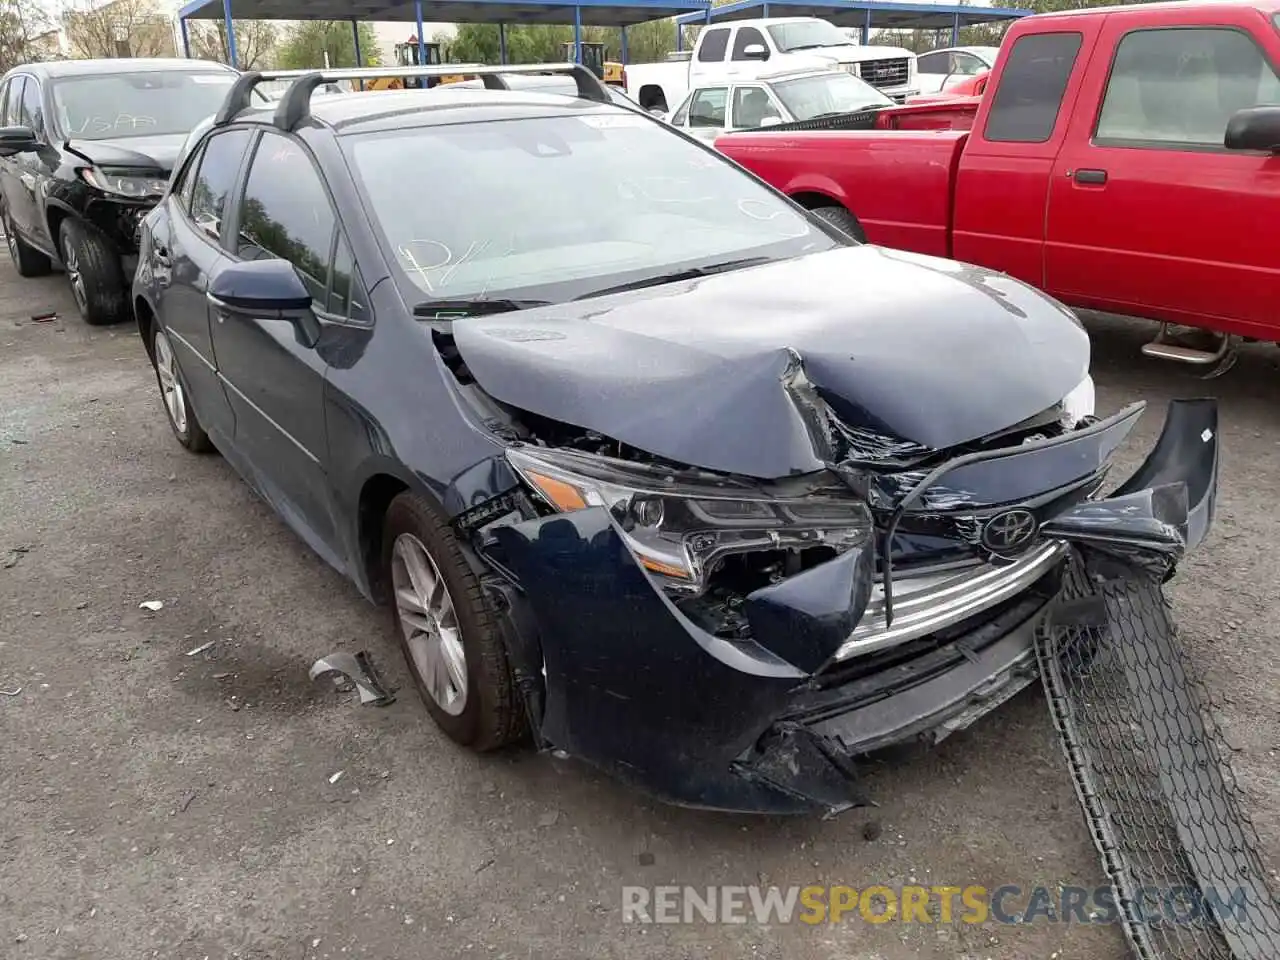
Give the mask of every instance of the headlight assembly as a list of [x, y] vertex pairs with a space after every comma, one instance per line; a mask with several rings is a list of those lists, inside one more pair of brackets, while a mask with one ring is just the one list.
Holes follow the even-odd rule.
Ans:
[[1090, 375], [1086, 375], [1084, 379], [1063, 398], [1062, 403], [1064, 419], [1069, 427], [1073, 427], [1082, 420], [1094, 414], [1096, 400], [1094, 383]]
[[753, 487], [727, 480], [681, 481], [662, 469], [583, 453], [518, 446], [507, 451], [508, 461], [529, 486], [546, 504], [563, 513], [598, 505], [609, 509], [626, 543], [642, 566], [673, 592], [696, 595], [705, 590], [708, 576], [725, 556], [740, 553], [825, 547], [837, 554], [868, 541], [874, 524], [866, 505], [850, 496], [815, 495], [774, 498]]
[[133, 199], [148, 199], [162, 196], [168, 185], [168, 178], [149, 176], [141, 176], [130, 173], [118, 173], [98, 168], [83, 168], [80, 174], [87, 183], [106, 193]]

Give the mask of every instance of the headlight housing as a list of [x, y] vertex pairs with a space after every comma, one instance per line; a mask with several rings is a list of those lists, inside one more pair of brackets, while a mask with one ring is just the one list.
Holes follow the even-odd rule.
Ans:
[[99, 168], [85, 168], [81, 170], [81, 177], [89, 184], [106, 193], [132, 199], [147, 199], [161, 197], [168, 186], [168, 179], [162, 177], [143, 175], [130, 171], [116, 171]]
[[1064, 414], [1063, 418], [1068, 427], [1073, 427], [1082, 420], [1094, 414], [1096, 398], [1095, 387], [1091, 375], [1086, 375], [1082, 381], [1063, 398], [1062, 403]]
[[708, 576], [729, 554], [824, 547], [838, 554], [868, 541], [874, 526], [868, 506], [851, 496], [818, 493], [776, 497], [752, 486], [709, 476], [695, 481], [678, 480], [668, 471], [641, 464], [577, 452], [516, 446], [506, 451], [509, 462], [534, 493], [553, 509], [564, 513], [599, 505], [609, 510], [637, 561], [670, 592], [696, 596], [706, 589]]

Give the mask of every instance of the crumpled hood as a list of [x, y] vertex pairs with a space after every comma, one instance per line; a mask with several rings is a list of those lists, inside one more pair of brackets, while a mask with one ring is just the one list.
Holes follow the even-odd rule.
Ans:
[[186, 137], [185, 133], [166, 135], [131, 137], [118, 140], [99, 140], [69, 139], [66, 144], [67, 148], [95, 165], [105, 167], [121, 167], [163, 171], [166, 175], [171, 171]]
[[462, 320], [452, 325], [456, 345], [478, 385], [507, 404], [605, 435], [657, 456], [706, 469], [767, 479], [820, 470], [826, 452], [814, 428], [812, 396], [815, 389], [845, 425], [940, 449], [982, 438], [1043, 411], [1062, 399], [1088, 373], [1089, 337], [1064, 307], [1018, 281], [971, 265], [862, 245], [634, 292], [515, 313]]

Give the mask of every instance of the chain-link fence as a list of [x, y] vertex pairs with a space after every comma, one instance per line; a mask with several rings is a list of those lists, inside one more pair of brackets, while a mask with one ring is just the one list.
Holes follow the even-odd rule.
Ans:
[[1280, 959], [1280, 910], [1258, 852], [1258, 835], [1240, 805], [1240, 793], [1226, 760], [1223, 736], [1207, 707], [1206, 692], [1181, 646], [1161, 587], [1162, 565], [1140, 564], [1086, 549], [1073, 555], [1060, 599], [1039, 635], [1038, 656], [1055, 726], [1059, 732], [1082, 808], [1114, 890], [1119, 915], [1135, 954], [1143, 960], [1174, 958], [1225, 958], [1229, 960]]

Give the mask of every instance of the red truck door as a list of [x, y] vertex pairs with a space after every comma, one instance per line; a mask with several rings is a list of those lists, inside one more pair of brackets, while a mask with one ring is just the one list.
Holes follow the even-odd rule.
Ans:
[[1045, 210], [1054, 163], [1061, 148], [1089, 52], [1099, 30], [1099, 17], [1066, 17], [1037, 22], [1035, 32], [1015, 32], [1006, 44], [963, 152], [956, 177], [951, 255], [956, 259], [998, 269], [1040, 288], [1044, 281]]
[[1073, 304], [1272, 339], [1280, 322], [1280, 236], [1280, 157], [1222, 147], [1227, 121], [1237, 109], [1263, 103], [1280, 103], [1280, 36], [1268, 15], [1245, 7], [1196, 4], [1183, 10], [1166, 6], [1140, 21], [1129, 15], [1106, 18], [1053, 176], [1048, 209], [1045, 289]]

